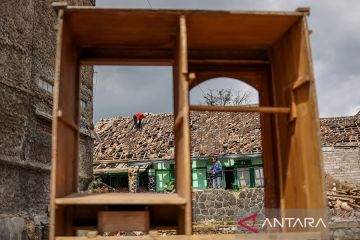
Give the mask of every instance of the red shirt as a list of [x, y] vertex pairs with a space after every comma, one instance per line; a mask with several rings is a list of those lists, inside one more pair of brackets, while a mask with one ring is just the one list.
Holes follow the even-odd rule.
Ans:
[[139, 112], [138, 111], [135, 115], [138, 120], [143, 119], [145, 117], [143, 113]]

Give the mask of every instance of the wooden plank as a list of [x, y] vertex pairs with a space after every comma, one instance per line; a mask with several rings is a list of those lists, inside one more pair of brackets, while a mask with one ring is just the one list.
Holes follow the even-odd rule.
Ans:
[[[81, 64], [84, 65], [128, 65], [157, 66], [168, 66], [173, 64], [172, 59], [162, 58], [164, 59], [156, 58], [151, 59], [147, 58], [138, 59], [136, 58], [124, 58], [116, 57], [118, 58], [102, 57], [97, 57], [96, 56], [89, 58], [81, 58]], [[201, 64], [224, 65], [233, 65], [237, 66], [242, 65], [267, 65], [272, 64], [268, 61], [264, 60], [243, 60], [221, 59], [189, 59], [189, 63], [194, 64]]]
[[[81, 49], [80, 58], [81, 56], [81, 63], [85, 65], [99, 64], [118, 65], [133, 65], [137, 64], [142, 65], [173, 65], [173, 58], [172, 49], [156, 48], [132, 48], [108, 47], [106, 48], [85, 48]], [[220, 65], [233, 65], [237, 66], [242, 65], [267, 65], [271, 63], [266, 58], [266, 51], [257, 49], [230, 49], [232, 50], [224, 49], [189, 49], [189, 62], [193, 64]]]
[[99, 211], [98, 214], [98, 229], [101, 233], [105, 232], [136, 231], [142, 231], [146, 233], [149, 231], [149, 211]]
[[267, 60], [262, 60], [244, 59], [189, 59], [189, 63], [192, 64], [202, 64], [221, 65], [267, 65], [271, 64], [271, 62]]
[[71, 207], [66, 209], [56, 206], [55, 198], [64, 196], [77, 191], [78, 179], [79, 131], [80, 73], [79, 64], [79, 55], [72, 36], [68, 23], [64, 18], [64, 9], [58, 10], [58, 23], [57, 27], [58, 31], [57, 40], [56, 66], [54, 96], [53, 115], [52, 163], [51, 210], [51, 222], [50, 239], [54, 239], [55, 236], [62, 235], [71, 235], [73, 231], [71, 224], [73, 216], [73, 208]]
[[229, 49], [224, 46], [222, 48], [200, 49], [194, 49], [192, 48], [188, 49], [188, 56], [189, 62], [193, 60], [200, 60], [204, 59], [215, 60], [250, 60], [269, 61], [268, 56], [267, 49], [240, 48], [234, 49]]
[[172, 65], [172, 61], [168, 59], [131, 59], [111, 58], [87, 58], [81, 60], [81, 64], [84, 65], [113, 65], [134, 66], [170, 66]]
[[106, 14], [111, 12], [120, 13], [124, 12], [126, 14], [134, 12], [143, 14], [144, 15], [150, 15], [162, 13], [163, 14], [183, 15], [196, 14], [222, 14], [226, 15], [230, 14], [258, 15], [268, 15], [291, 16], [302, 16], [303, 14], [298, 12], [292, 11], [258, 11], [252, 10], [254, 11], [244, 10], [233, 10], [229, 11], [225, 10], [201, 10], [195, 9], [197, 10], [187, 9], [151, 9], [145, 8], [147, 9], [136, 8], [138, 9], [130, 8], [120, 8], [98, 7], [95, 8], [91, 6], [78, 6], [72, 5], [67, 7], [67, 12], [77, 13], [80, 12], [93, 12]]
[[229, 112], [255, 112], [273, 114], [289, 114], [290, 112], [290, 108], [284, 107], [256, 107], [236, 106], [215, 106], [195, 105], [191, 105], [190, 108], [191, 111], [208, 111]]
[[[153, 236], [145, 235], [146, 236], [130, 237], [123, 236], [119, 237], [96, 237], [90, 239], [97, 240], [121, 240], [119, 239], [130, 240], [134, 239], [145, 240], [163, 239], [174, 240], [186, 240], [190, 239], [195, 240], [212, 240], [216, 239], [229, 240], [254, 240], [252, 239], [261, 240], [290, 240], [288, 239], [295, 240], [318, 240], [322, 239], [320, 233], [314, 232], [307, 233], [268, 233], [246, 234], [206, 234], [186, 236], [182, 235]], [[84, 237], [57, 237], [56, 240], [87, 240], [90, 238]]]
[[[278, 144], [278, 154], [279, 154], [277, 174], [280, 199], [279, 205], [282, 210], [282, 215], [285, 217], [290, 214], [290, 209], [299, 209], [298, 215], [304, 217], [320, 217], [326, 221], [326, 208], [323, 185], [323, 178], [322, 161], [319, 134], [319, 117], [317, 107], [313, 73], [309, 47], [307, 43], [308, 41], [308, 34], [305, 17], [293, 26], [283, 38], [275, 45], [273, 54], [274, 100], [274, 104], [286, 106], [293, 105], [292, 109], [296, 110], [296, 121], [290, 122], [291, 119], [282, 115], [276, 115], [276, 124]], [[294, 86], [294, 82], [302, 76], [310, 76], [309, 87], [299, 87], [294, 90], [286, 86]], [[310, 231], [322, 231], [325, 239], [326, 229], [304, 229]], [[291, 231], [288, 228], [283, 231]]]
[[94, 65], [92, 64], [101, 65], [157, 65], [161, 66], [166, 65], [172, 65], [173, 58], [171, 49], [156, 48], [152, 49], [132, 48], [131, 49], [125, 48], [109, 48], [83, 48], [80, 53], [81, 59], [81, 63], [85, 65]]
[[[273, 209], [279, 207], [278, 202], [278, 189], [275, 174], [276, 176], [276, 166], [275, 168], [277, 158], [275, 148], [276, 144], [275, 133], [274, 129], [273, 122], [275, 115], [271, 114], [260, 114], [261, 134], [262, 152], [263, 164], [264, 180], [264, 184], [265, 200], [264, 201], [265, 209]], [[259, 97], [259, 104], [262, 106], [269, 106], [274, 105], [272, 98], [271, 77], [270, 68], [268, 72], [263, 74], [263, 78], [260, 82]], [[271, 212], [266, 212], [267, 216], [271, 216]]]
[[[105, 9], [79, 8], [67, 7], [66, 13], [71, 21], [71, 28], [78, 41], [80, 47], [120, 46], [135, 47], [142, 47], [146, 46], [150, 49], [156, 47], [172, 48], [175, 45], [174, 36], [176, 36], [177, 20], [182, 14], [186, 15], [189, 21], [188, 31], [190, 36], [188, 45], [190, 49], [221, 48], [234, 49], [245, 48], [260, 48], [267, 49], [273, 44], [296, 22], [301, 18], [302, 14], [295, 12], [284, 13], [282, 12], [256, 12], [215, 11], [167, 10], [145, 10]], [[97, 32], [92, 30], [97, 28]]]
[[[61, 42], [58, 44], [61, 48], [59, 71], [55, 85], [55, 97], [59, 99], [54, 101], [53, 121], [57, 121], [56, 129], [53, 129], [56, 136], [53, 143], [56, 148], [56, 155], [54, 157], [55, 168], [53, 170], [56, 174], [55, 184], [54, 189], [56, 193], [56, 197], [64, 196], [77, 191], [78, 159], [79, 120], [79, 102], [80, 90], [79, 71], [78, 52], [76, 48], [73, 44], [73, 40], [67, 24], [65, 21], [63, 25]], [[61, 112], [61, 116], [57, 115]]]
[[72, 121], [70, 118], [65, 115], [64, 114], [61, 110], [59, 110], [57, 115], [59, 119], [59, 120], [72, 129], [76, 131], [79, 131], [78, 126], [73, 122]]
[[60, 198], [56, 198], [55, 202], [58, 205], [104, 205], [108, 204], [123, 205], [183, 205], [187, 202], [185, 199], [177, 194], [146, 193], [113, 193], [91, 194], [79, 194], [75, 193], [68, 196]]
[[185, 199], [185, 206], [179, 211], [178, 218], [178, 222], [179, 226], [178, 230], [178, 234], [186, 234], [188, 235], [192, 233], [192, 214], [191, 175], [190, 141], [189, 110], [189, 87], [187, 79], [188, 75], [187, 50], [187, 38], [186, 21], [185, 16], [180, 16], [179, 21], [174, 63], [173, 71], [174, 103], [174, 118], [176, 121], [174, 125], [175, 141], [175, 160], [176, 182], [176, 192]]
[[[56, 210], [55, 199], [57, 195], [55, 190], [57, 179], [57, 149], [58, 127], [59, 123], [57, 119], [57, 110], [55, 111], [56, 106], [58, 106], [60, 101], [59, 90], [60, 73], [61, 63], [61, 42], [63, 31], [63, 20], [64, 10], [60, 9], [58, 12], [57, 23], [57, 35], [56, 39], [57, 43], [56, 50], [55, 69], [54, 84], [53, 116], [52, 127], [52, 143], [51, 152], [52, 156], [51, 161], [52, 161], [51, 168], [52, 168], [51, 173], [51, 182], [50, 211], [49, 232], [49, 236], [50, 240], [53, 240], [55, 237], [55, 224], [56, 220], [55, 213]], [[57, 223], [58, 228], [62, 229], [61, 223]]]
[[[54, 95], [52, 141], [52, 161], [51, 196], [50, 239], [54, 239], [55, 235], [71, 235], [72, 231], [71, 226], [71, 221], [72, 209], [64, 210], [55, 206], [55, 198], [69, 194], [77, 191], [78, 159], [79, 120], [79, 104], [80, 88], [79, 75], [78, 52], [73, 44], [73, 40], [67, 23], [64, 19], [64, 9], [59, 9], [57, 27], [58, 31], [57, 36], [56, 63]], [[62, 121], [57, 115], [60, 111], [68, 117], [67, 122]]]

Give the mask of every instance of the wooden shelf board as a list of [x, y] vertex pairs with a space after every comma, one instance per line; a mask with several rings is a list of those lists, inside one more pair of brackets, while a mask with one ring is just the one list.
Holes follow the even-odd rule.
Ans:
[[81, 194], [75, 193], [61, 198], [56, 198], [55, 204], [60, 205], [116, 205], [183, 205], [186, 203], [185, 199], [181, 197], [177, 194], [173, 194], [145, 193], [111, 193], [89, 194]]

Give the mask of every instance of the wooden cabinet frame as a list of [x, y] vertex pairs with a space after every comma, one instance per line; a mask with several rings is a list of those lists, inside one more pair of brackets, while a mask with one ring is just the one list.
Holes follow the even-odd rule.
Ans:
[[[303, 12], [237, 12], [215, 11], [106, 9], [62, 6], [57, 3], [58, 9], [56, 63], [53, 118], [50, 239], [60, 236], [73, 236], [74, 218], [77, 214], [89, 214], [78, 206], [91, 205], [88, 212], [106, 210], [107, 206], [113, 205], [150, 207], [150, 220], [153, 213], [168, 214], [161, 206], [168, 206], [176, 217], [176, 225], [178, 234], [192, 235], [190, 132], [189, 119], [189, 110], [206, 111], [236, 111], [259, 112], [261, 116], [262, 142], [263, 147], [266, 208], [279, 208], [283, 217], [287, 215], [287, 209], [300, 209], [305, 216], [311, 215], [311, 209], [323, 209], [320, 215], [325, 218], [325, 201], [323, 188], [322, 165], [319, 136], [319, 122], [306, 16]], [[82, 64], [131, 65], [173, 65], [173, 76], [176, 183], [176, 194], [167, 196], [135, 195], [124, 194], [100, 196], [76, 196], [77, 189], [79, 138], [79, 101], [80, 89], [79, 68]], [[242, 107], [225, 107], [189, 106], [189, 91], [195, 86], [206, 80], [217, 77], [228, 77], [241, 80], [259, 90], [259, 107], [254, 108]]]

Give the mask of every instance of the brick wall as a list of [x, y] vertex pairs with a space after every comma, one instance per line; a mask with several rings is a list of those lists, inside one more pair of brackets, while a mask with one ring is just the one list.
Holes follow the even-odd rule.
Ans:
[[322, 147], [324, 162], [324, 169], [326, 173], [327, 173], [336, 180], [343, 182], [346, 181], [350, 183], [356, 184], [360, 184], [360, 146], [333, 146], [329, 147]]

